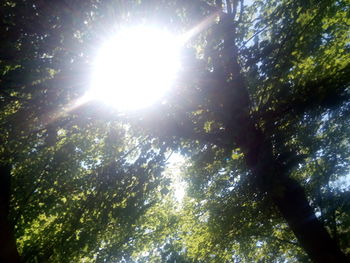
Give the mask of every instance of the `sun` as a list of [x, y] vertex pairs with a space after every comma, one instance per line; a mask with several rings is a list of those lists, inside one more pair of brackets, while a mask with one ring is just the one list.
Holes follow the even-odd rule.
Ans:
[[145, 108], [161, 100], [173, 84], [177, 73], [180, 67], [180, 62], [179, 55], [181, 47], [181, 41], [175, 36], [165, 31], [149, 27], [139, 26], [121, 30], [117, 34], [106, 41], [100, 48], [93, 65], [93, 71], [90, 89], [87, 94], [90, 99], [97, 100], [121, 110], [135, 110]]

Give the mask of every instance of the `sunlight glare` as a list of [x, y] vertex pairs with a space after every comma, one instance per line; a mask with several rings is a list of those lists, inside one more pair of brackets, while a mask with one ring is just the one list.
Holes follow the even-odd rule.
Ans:
[[168, 161], [167, 172], [168, 172], [172, 182], [173, 194], [176, 201], [180, 204], [181, 204], [186, 194], [186, 190], [187, 186], [185, 181], [183, 181], [182, 176], [182, 168], [186, 165], [186, 161], [185, 157], [178, 153], [173, 153], [169, 159]]
[[162, 98], [173, 83], [180, 66], [179, 54], [181, 46], [179, 39], [164, 31], [153, 28], [143, 27], [135, 27], [122, 30], [114, 37], [106, 41], [98, 53], [94, 65], [91, 87], [87, 96], [91, 99], [97, 100], [122, 110], [130, 110], [141, 109], [151, 105]]

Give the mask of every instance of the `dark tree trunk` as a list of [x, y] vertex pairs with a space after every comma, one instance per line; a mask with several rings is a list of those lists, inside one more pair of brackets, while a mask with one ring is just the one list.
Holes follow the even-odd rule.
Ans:
[[7, 164], [0, 164], [0, 262], [9, 263], [20, 263], [20, 257], [17, 248], [14, 235], [13, 227], [8, 218], [9, 214], [9, 207], [11, 191], [11, 165]]
[[345, 263], [349, 261], [331, 237], [321, 222], [317, 218], [311, 206], [310, 206], [303, 189], [298, 182], [290, 178], [286, 177], [279, 180], [280, 184], [277, 184], [278, 190], [270, 194], [275, 204], [288, 223], [289, 226], [294, 233], [300, 243], [313, 262], [318, 263]]
[[[273, 157], [272, 145], [263, 133], [254, 122], [249, 113], [250, 103], [248, 91], [241, 75], [241, 70], [238, 60], [238, 48], [235, 44], [235, 28], [234, 19], [238, 1], [234, 1], [232, 12], [233, 16], [228, 15], [223, 11], [220, 15], [220, 23], [223, 29], [226, 33], [223, 38], [224, 42], [224, 58], [228, 59], [222, 63], [226, 65], [226, 79], [232, 78], [232, 87], [230, 87], [233, 92], [227, 99], [232, 99], [228, 103], [224, 104], [226, 112], [231, 112], [231, 119], [225, 126], [227, 133], [228, 143], [232, 137], [234, 142], [233, 148], [239, 147], [244, 152], [247, 165], [252, 170], [252, 181], [255, 182], [260, 191], [267, 192], [295, 235], [301, 245], [310, 258], [315, 263], [346, 263], [350, 262], [331, 237], [324, 226], [316, 217], [314, 211], [310, 205], [303, 189], [298, 182], [288, 177], [282, 166]], [[222, 0], [217, 0], [216, 3], [218, 10], [222, 10]], [[219, 65], [215, 70], [223, 71]], [[211, 142], [215, 144], [216, 140]]]
[[303, 188], [297, 181], [289, 177], [284, 171], [283, 166], [273, 158], [271, 145], [260, 130], [256, 129], [250, 121], [246, 120], [247, 126], [245, 130], [250, 132], [241, 133], [243, 150], [245, 149], [247, 165], [251, 168], [253, 177], [252, 179], [256, 182], [259, 189], [264, 192], [267, 192], [295, 235], [298, 241], [310, 258], [315, 263], [348, 263], [350, 262], [327, 231], [323, 224], [318, 220], [313, 209], [310, 205]]

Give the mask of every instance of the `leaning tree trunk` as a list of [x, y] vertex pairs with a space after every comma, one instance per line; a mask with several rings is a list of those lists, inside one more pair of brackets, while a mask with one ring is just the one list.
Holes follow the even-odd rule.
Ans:
[[11, 190], [11, 165], [7, 164], [0, 164], [0, 262], [9, 263], [20, 263], [20, 257], [17, 248], [14, 235], [14, 230], [12, 225], [8, 218], [9, 214]]
[[299, 183], [293, 179], [282, 175], [277, 185], [278, 191], [272, 190], [271, 196], [275, 204], [293, 232], [302, 246], [313, 262], [322, 263], [344, 263], [349, 262], [336, 243], [331, 237], [321, 222], [317, 218], [311, 206], [310, 206], [303, 189]]
[[[224, 12], [222, 0], [215, 0], [217, 9], [221, 11], [219, 16], [220, 20], [221, 31], [225, 32], [223, 38], [224, 45], [222, 57], [224, 66], [218, 68], [226, 73], [227, 79], [231, 79], [232, 101], [226, 104], [225, 112], [231, 112], [231, 120], [227, 123], [225, 128], [229, 135], [228, 138], [233, 138], [235, 146], [241, 148], [245, 155], [247, 165], [252, 171], [252, 180], [256, 182], [260, 191], [267, 192], [295, 235], [300, 244], [313, 262], [318, 263], [347, 263], [349, 261], [331, 237], [323, 225], [316, 217], [314, 211], [310, 205], [303, 189], [298, 182], [290, 178], [283, 170], [281, 166], [273, 157], [273, 153], [271, 144], [268, 139], [253, 121], [249, 113], [251, 103], [249, 98], [248, 91], [241, 73], [242, 71], [238, 62], [238, 48], [235, 43], [236, 37], [236, 25], [235, 20], [238, 1], [227, 1], [227, 12]], [[232, 8], [229, 7], [232, 2]]]
[[303, 188], [297, 181], [289, 177], [283, 170], [283, 165], [279, 164], [272, 156], [272, 149], [271, 145], [260, 130], [256, 129], [250, 120], [246, 120], [248, 133], [241, 134], [243, 150], [244, 148], [247, 164], [252, 172], [253, 180], [257, 182], [257, 185], [260, 191], [266, 192], [273, 201], [279, 211], [286, 221], [302, 247], [314, 263], [348, 263], [349, 261], [337, 244], [331, 237], [324, 226], [317, 218], [313, 209], [310, 205]]

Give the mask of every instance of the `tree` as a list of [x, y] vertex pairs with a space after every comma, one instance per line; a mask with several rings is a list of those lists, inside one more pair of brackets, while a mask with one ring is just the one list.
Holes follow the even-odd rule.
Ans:
[[[177, 222], [177, 229], [183, 229], [173, 237], [169, 231], [176, 221], [174, 216], [160, 215], [154, 224], [164, 226], [153, 233], [169, 232], [152, 238], [149, 243], [165, 242], [165, 246], [158, 245], [166, 260], [217, 262], [293, 260], [307, 261], [303, 250], [313, 262], [348, 262], [349, 218], [346, 212], [349, 207], [348, 192], [332, 187], [332, 183], [349, 172], [349, 113], [349, 4], [345, 1], [255, 1], [247, 6], [241, 1], [173, 1], [165, 2], [137, 1], [122, 5], [112, 1], [53, 1], [50, 5], [40, 1], [3, 2], [2, 7], [1, 34], [6, 37], [1, 41], [4, 48], [0, 56], [2, 77], [1, 86], [1, 219], [1, 260], [5, 262], [20, 262], [19, 253], [25, 262], [46, 261], [52, 262], [128, 260], [139, 245], [135, 238], [147, 239], [149, 215], [160, 213], [166, 205], [161, 202], [169, 186], [169, 179], [161, 175], [170, 149], [179, 151], [193, 160], [187, 171], [191, 199], [184, 206], [184, 221]], [[109, 22], [117, 20], [121, 23], [144, 20], [159, 22], [183, 32], [201, 23], [202, 29], [183, 52], [183, 70], [166, 103], [132, 116], [122, 116], [110, 109], [92, 103], [73, 109], [74, 101], [84, 93], [94, 41], [98, 39], [98, 32]], [[185, 246], [179, 246], [179, 240], [184, 240]]]
[[[208, 169], [220, 160], [226, 160], [230, 150], [239, 149], [234, 155], [243, 154], [246, 166], [250, 170], [248, 182], [259, 194], [257, 198], [268, 198], [278, 209], [311, 259], [316, 262], [336, 262], [347, 261], [314, 213], [303, 189], [293, 174], [303, 160], [315, 160], [320, 149], [302, 142], [310, 139], [303, 131], [303, 125], [313, 125], [323, 117], [333, 107], [347, 111], [349, 60], [345, 38], [346, 32], [340, 33], [347, 23], [345, 3], [325, 2], [316, 8], [313, 2], [301, 3], [295, 1], [291, 3], [255, 3], [255, 8], [261, 8], [261, 16], [255, 24], [255, 43], [248, 47], [238, 47], [240, 31], [232, 32], [237, 26], [236, 14], [237, 2], [230, 12], [222, 14], [217, 27], [208, 32], [211, 36], [203, 52], [210, 64], [207, 72], [197, 79], [206, 80], [203, 84], [196, 85], [198, 93], [192, 96], [203, 98], [196, 106], [182, 115], [181, 124], [175, 127], [168, 123], [164, 126], [171, 127], [165, 132], [170, 135], [172, 130], [177, 130], [179, 137], [199, 140], [198, 152], [202, 152], [210, 160], [195, 166], [193, 174], [202, 171], [202, 176], [208, 173]], [[335, 26], [331, 19], [335, 13], [337, 17], [344, 17], [344, 26]], [[214, 166], [219, 174], [226, 165], [224, 161]], [[208, 174], [207, 181], [201, 182], [205, 185], [213, 183], [213, 174]], [[324, 59], [326, 54], [332, 54], [334, 59]], [[312, 135], [317, 137], [318, 131], [314, 128]], [[227, 205], [229, 198], [219, 201]], [[231, 214], [225, 212], [222, 219]], [[341, 45], [342, 49], [338, 49], [334, 44]], [[213, 193], [222, 196], [223, 192]], [[202, 193], [207, 188], [200, 188]]]
[[[120, 259], [128, 254], [128, 249], [120, 249], [127, 244], [139, 217], [162, 195], [160, 191], [166, 184], [159, 175], [162, 169], [165, 147], [151, 147], [156, 141], [142, 137], [128, 128], [126, 123], [114, 120], [112, 115], [105, 112], [101, 113], [93, 107], [70, 109], [72, 102], [83, 93], [82, 85], [87, 81], [81, 77], [89, 73], [86, 64], [87, 58], [79, 53], [87, 50], [87, 43], [81, 43], [77, 31], [86, 32], [89, 26], [83, 20], [89, 21], [90, 14], [95, 8], [92, 4], [84, 1], [69, 4], [58, 1], [50, 3], [31, 1], [23, 1], [18, 3], [6, 2], [2, 4], [3, 12], [1, 30], [5, 37], [2, 46], [7, 47], [1, 55], [2, 70], [1, 107], [1, 188], [1, 242], [0, 262], [19, 262], [19, 253], [23, 262], [66, 262], [82, 260], [86, 262]], [[74, 20], [73, 9], [80, 13], [79, 20]]]

